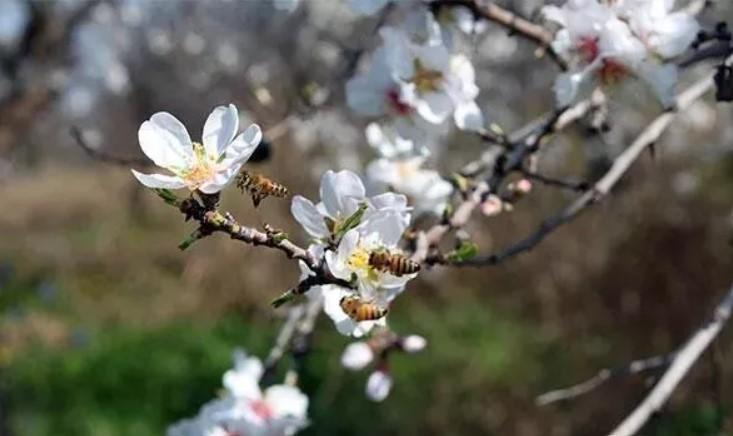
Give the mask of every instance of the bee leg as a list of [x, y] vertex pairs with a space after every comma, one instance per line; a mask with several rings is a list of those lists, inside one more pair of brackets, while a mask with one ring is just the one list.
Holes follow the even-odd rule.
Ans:
[[252, 193], [252, 195], [251, 196], [254, 207], [257, 208], [262, 200], [266, 197], [260, 193]]

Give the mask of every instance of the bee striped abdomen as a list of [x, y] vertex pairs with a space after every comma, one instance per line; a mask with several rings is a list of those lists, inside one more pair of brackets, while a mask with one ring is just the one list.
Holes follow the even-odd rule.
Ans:
[[402, 255], [396, 254], [392, 254], [386, 251], [375, 251], [370, 254], [369, 265], [378, 270], [388, 272], [393, 275], [399, 276], [416, 273], [420, 270], [420, 264]]
[[269, 196], [283, 198], [287, 196], [289, 192], [285, 186], [262, 175], [258, 174], [253, 175], [245, 171], [243, 171], [238, 175], [236, 184], [239, 189], [243, 191], [246, 190], [250, 193], [254, 206], [257, 207], [262, 200]]
[[388, 313], [388, 309], [380, 307], [373, 303], [364, 303], [359, 297], [351, 296], [345, 296], [340, 301], [340, 305], [342, 309], [349, 317], [358, 322], [377, 320], [384, 317]]

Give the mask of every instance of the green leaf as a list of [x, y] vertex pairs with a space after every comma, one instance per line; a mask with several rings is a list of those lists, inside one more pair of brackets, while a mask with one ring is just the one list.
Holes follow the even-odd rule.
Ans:
[[296, 296], [296, 295], [292, 290], [288, 290], [273, 300], [272, 300], [270, 304], [275, 308], [277, 308], [288, 302], [292, 301]]
[[152, 189], [156, 194], [168, 204], [175, 207], [180, 207], [182, 200], [174, 194], [168, 189]]
[[348, 231], [356, 227], [360, 224], [364, 214], [368, 207], [368, 203], [362, 203], [355, 212], [334, 229], [334, 239], [337, 241], [341, 239]]
[[478, 246], [474, 242], [465, 240], [460, 243], [460, 244], [456, 249], [446, 255], [446, 259], [450, 262], [458, 262], [466, 260], [471, 258], [477, 255], [478, 251]]

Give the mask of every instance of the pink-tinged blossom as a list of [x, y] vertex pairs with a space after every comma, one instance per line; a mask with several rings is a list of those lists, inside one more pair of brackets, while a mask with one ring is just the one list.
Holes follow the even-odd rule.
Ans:
[[263, 366], [259, 359], [247, 356], [244, 352], [240, 351], [235, 354], [235, 367], [224, 374], [223, 381], [226, 392], [222, 398], [216, 399], [204, 405], [196, 417], [179, 422], [170, 427], [167, 432], [167, 436], [290, 436], [308, 425], [307, 416], [308, 398], [298, 388], [287, 385], [273, 385], [262, 391], [259, 385], [263, 372]]
[[668, 106], [672, 104], [678, 74], [677, 67], [669, 60], [682, 53], [694, 39], [698, 29], [695, 18], [685, 12], [671, 12], [673, 0], [622, 0], [614, 1], [584, 0], [568, 0], [562, 7], [547, 6], [542, 9], [545, 17], [561, 26], [553, 42], [553, 49], [568, 61], [569, 71], [559, 75], [554, 85], [558, 106], [570, 105], [579, 95], [589, 92], [594, 86], [609, 87], [629, 76], [639, 77], [647, 83], [663, 105]]

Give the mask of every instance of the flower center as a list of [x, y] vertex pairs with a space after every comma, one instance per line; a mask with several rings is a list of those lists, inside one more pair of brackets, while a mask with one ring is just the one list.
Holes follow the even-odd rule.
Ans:
[[378, 279], [376, 270], [369, 264], [370, 255], [370, 251], [365, 248], [360, 246], [353, 251], [347, 260], [347, 267], [358, 276], [376, 282]]
[[177, 174], [193, 189], [195, 189], [199, 187], [213, 176], [216, 170], [216, 159], [211, 156], [207, 156], [204, 148], [202, 144], [193, 142], [194, 162], [187, 168]]
[[417, 91], [422, 94], [437, 91], [440, 87], [440, 83], [443, 77], [441, 71], [432, 70], [425, 67], [420, 60], [416, 58], [413, 60], [414, 74], [410, 81], [415, 84]]
[[411, 111], [411, 107], [400, 99], [399, 90], [395, 88], [392, 88], [387, 91], [385, 96], [388, 106], [398, 115], [406, 115]]
[[249, 405], [250, 409], [254, 412], [254, 414], [263, 420], [266, 421], [270, 420], [273, 416], [272, 409], [262, 400], [252, 401]]
[[627, 72], [626, 68], [621, 64], [617, 62], [612, 59], [604, 59], [603, 64], [598, 73], [600, 78], [601, 82], [607, 85], [611, 85], [615, 84], [619, 82], [626, 76]]
[[577, 45], [577, 49], [583, 59], [586, 63], [590, 63], [595, 60], [599, 53], [598, 38], [589, 36], [581, 38]]

